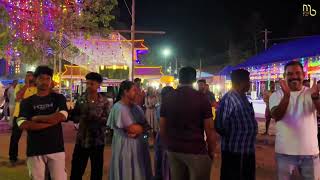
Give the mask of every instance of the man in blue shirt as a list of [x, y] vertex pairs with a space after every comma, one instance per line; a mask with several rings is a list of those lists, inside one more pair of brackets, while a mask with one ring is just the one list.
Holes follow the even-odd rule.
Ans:
[[255, 180], [255, 144], [257, 132], [258, 131], [257, 122], [255, 119], [254, 110], [251, 103], [247, 100], [246, 93], [250, 88], [250, 83], [249, 72], [243, 69], [239, 69], [232, 72], [231, 77], [232, 85], [232, 89], [224, 95], [219, 105], [215, 122], [216, 131], [221, 135], [221, 152], [222, 156], [221, 173], [220, 180], [237, 180], [241, 179], [246, 180]]

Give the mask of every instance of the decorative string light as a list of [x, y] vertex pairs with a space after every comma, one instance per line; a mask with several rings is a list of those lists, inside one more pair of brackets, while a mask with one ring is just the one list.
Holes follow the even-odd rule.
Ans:
[[58, 4], [58, 2], [54, 0], [1, 0], [1, 4], [2, 3], [6, 9], [10, 17], [9, 28], [13, 31], [15, 31], [14, 37], [23, 39], [25, 41], [30, 42], [35, 40], [40, 31], [47, 30], [45, 31], [53, 32], [55, 29], [55, 23], [57, 19], [61, 17], [62, 13], [66, 12], [70, 9], [76, 8], [79, 12], [82, 11], [81, 6], [82, 1], [77, 0], [75, 5], [74, 0], [65, 0], [64, 4]]
[[[88, 65], [88, 59], [92, 62], [90, 64], [89, 69], [94, 70], [102, 70], [101, 67], [97, 67], [96, 64], [107, 66], [113, 65], [113, 64], [122, 66], [125, 65], [129, 68], [131, 64], [131, 45], [130, 41], [125, 40], [118, 32], [114, 35], [110, 34], [109, 38], [100, 39], [102, 38], [93, 36], [89, 38], [80, 37], [76, 37], [72, 39], [70, 39], [73, 43], [80, 51], [83, 56], [90, 57], [85, 61], [83, 57], [82, 59], [76, 62], [79, 64], [84, 64]], [[144, 40], [136, 40], [137, 44], [139, 44], [139, 47], [135, 48], [135, 58], [136, 64], [143, 64], [139, 59], [139, 54], [144, 54], [148, 52], [148, 48], [143, 44]]]

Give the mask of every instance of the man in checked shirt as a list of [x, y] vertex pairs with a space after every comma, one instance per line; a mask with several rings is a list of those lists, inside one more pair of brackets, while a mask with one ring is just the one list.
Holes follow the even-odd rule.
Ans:
[[221, 173], [220, 180], [255, 180], [255, 142], [258, 129], [252, 105], [248, 100], [245, 93], [250, 90], [250, 83], [249, 72], [243, 69], [233, 70], [231, 75], [232, 89], [224, 95], [219, 105], [215, 122], [216, 131], [220, 134], [221, 138], [221, 157], [222, 155]]

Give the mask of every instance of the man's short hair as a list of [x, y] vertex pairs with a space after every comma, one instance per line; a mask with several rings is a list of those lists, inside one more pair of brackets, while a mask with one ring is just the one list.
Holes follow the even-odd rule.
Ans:
[[134, 81], [134, 83], [141, 83], [141, 79], [139, 78], [135, 78]]
[[289, 66], [297, 66], [301, 67], [302, 71], [304, 71], [303, 65], [298, 61], [292, 61], [288, 62], [285, 66], [284, 69], [285, 73], [287, 69]]
[[204, 79], [200, 79], [196, 82], [198, 83], [202, 83], [206, 84], [206, 80]]
[[34, 72], [32, 71], [27, 71], [26, 74], [30, 74], [34, 75]]
[[232, 85], [233, 84], [239, 85], [240, 84], [243, 82], [251, 81], [250, 80], [250, 74], [247, 70], [243, 69], [239, 69], [232, 71], [231, 76]]
[[196, 81], [196, 70], [194, 68], [190, 67], [184, 67], [180, 69], [179, 74], [179, 83], [182, 84], [191, 84]]
[[85, 76], [86, 80], [90, 80], [98, 82], [100, 85], [103, 81], [103, 80], [102, 76], [98, 73], [94, 72], [91, 72], [89, 73]]
[[174, 91], [174, 88], [170, 86], [165, 86], [161, 91], [161, 97], [164, 98], [168, 93], [169, 95], [169, 93]]
[[51, 77], [53, 77], [53, 70], [47, 66], [38, 66], [35, 71], [34, 76], [37, 77], [41, 75], [47, 75]]

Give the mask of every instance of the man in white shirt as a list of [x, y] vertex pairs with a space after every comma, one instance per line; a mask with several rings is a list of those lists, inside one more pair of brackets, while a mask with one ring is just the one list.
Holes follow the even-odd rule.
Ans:
[[320, 111], [320, 103], [319, 90], [315, 81], [311, 89], [302, 85], [305, 74], [303, 70], [303, 66], [299, 62], [293, 61], [286, 64], [284, 77], [286, 78], [280, 82], [281, 89], [272, 94], [269, 101], [272, 116], [276, 121], [276, 139], [275, 148], [279, 180], [289, 180], [292, 174], [294, 169], [298, 169], [304, 180], [320, 180], [320, 171], [319, 148], [317, 138], [317, 111]]

